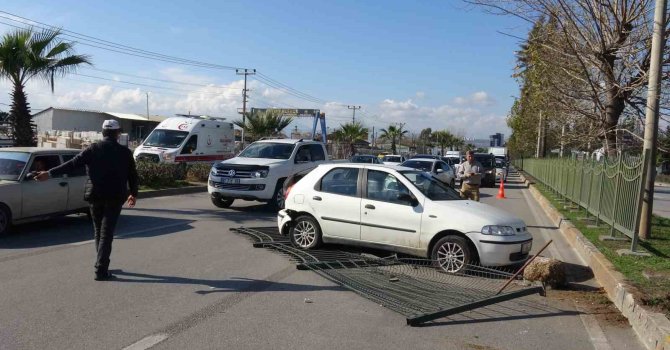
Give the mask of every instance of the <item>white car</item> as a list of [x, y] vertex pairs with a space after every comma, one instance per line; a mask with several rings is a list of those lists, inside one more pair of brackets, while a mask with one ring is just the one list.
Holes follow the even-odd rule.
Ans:
[[22, 148], [0, 148], [0, 235], [6, 233], [12, 225], [27, 222], [40, 220], [67, 214], [88, 212], [89, 205], [84, 199], [85, 186], [88, 178], [84, 167], [61, 177], [51, 178], [43, 182], [38, 182], [31, 179], [28, 174], [35, 171], [48, 170], [74, 157], [81, 150], [26, 147]]
[[432, 260], [447, 272], [459, 272], [469, 264], [479, 261], [484, 266], [504, 266], [523, 262], [527, 259], [533, 239], [521, 219], [497, 208], [482, 203], [461, 199], [456, 191], [422, 171], [403, 167], [340, 163], [320, 165], [292, 186], [286, 198], [285, 209], [279, 211], [277, 219], [280, 232], [288, 236], [294, 245], [302, 249], [318, 248], [322, 243], [335, 243], [373, 247], [404, 253]]
[[456, 171], [446, 162], [441, 160], [420, 158], [413, 158], [400, 164], [400, 166], [407, 167], [415, 169], [419, 169], [429, 173], [434, 177], [455, 189]]
[[385, 155], [382, 159], [383, 164], [388, 165], [399, 165], [406, 160], [404, 156], [398, 155]]

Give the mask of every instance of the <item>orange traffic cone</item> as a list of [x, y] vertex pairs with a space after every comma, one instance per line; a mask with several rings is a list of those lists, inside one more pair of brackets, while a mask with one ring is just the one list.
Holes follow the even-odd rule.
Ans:
[[496, 197], [498, 199], [505, 199], [504, 186], [504, 178], [501, 176], [499, 191]]

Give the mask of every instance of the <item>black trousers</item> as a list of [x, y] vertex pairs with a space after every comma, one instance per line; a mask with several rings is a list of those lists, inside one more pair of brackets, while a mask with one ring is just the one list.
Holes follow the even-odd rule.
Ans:
[[96, 274], [104, 274], [108, 272], [112, 247], [112, 243], [115, 229], [124, 201], [116, 199], [114, 200], [95, 200], [90, 203], [90, 208], [91, 216], [93, 221], [94, 229], [95, 246], [97, 254], [95, 269]]

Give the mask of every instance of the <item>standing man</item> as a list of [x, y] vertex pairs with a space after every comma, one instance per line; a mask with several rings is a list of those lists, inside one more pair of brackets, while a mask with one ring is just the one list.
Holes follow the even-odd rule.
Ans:
[[478, 201], [480, 200], [480, 194], [479, 189], [481, 184], [482, 172], [483, 167], [479, 162], [474, 159], [474, 153], [471, 149], [466, 152], [466, 161], [460, 164], [458, 173], [462, 183], [460, 196], [471, 200]]
[[70, 172], [82, 166], [87, 166], [89, 178], [86, 185], [84, 199], [90, 203], [90, 210], [93, 221], [95, 244], [97, 255], [95, 266], [95, 281], [108, 280], [114, 277], [108, 271], [115, 227], [123, 205], [127, 201], [129, 207], [134, 207], [138, 190], [138, 177], [134, 160], [131, 151], [126, 147], [119, 144], [118, 140], [121, 130], [119, 123], [115, 120], [105, 120], [102, 126], [103, 140], [88, 147], [72, 159], [47, 171], [38, 172], [35, 176], [36, 181], [44, 181], [50, 177], [59, 176]]

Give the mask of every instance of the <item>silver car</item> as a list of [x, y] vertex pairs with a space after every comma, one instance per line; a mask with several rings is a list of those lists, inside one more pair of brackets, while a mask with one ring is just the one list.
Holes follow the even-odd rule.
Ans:
[[455, 189], [455, 170], [448, 164], [444, 161], [436, 159], [418, 158], [412, 158], [402, 163], [400, 166], [417, 169], [430, 173], [433, 177]]
[[28, 175], [36, 171], [45, 171], [71, 159], [78, 154], [81, 150], [26, 147], [0, 148], [0, 235], [7, 233], [12, 225], [51, 218], [57, 216], [75, 213], [88, 213], [88, 204], [84, 199], [85, 186], [88, 178], [85, 168], [77, 169], [72, 173], [59, 177], [51, 178], [43, 182], [36, 182]]

